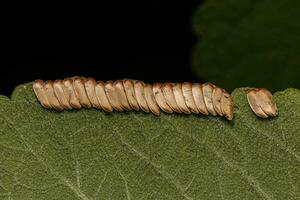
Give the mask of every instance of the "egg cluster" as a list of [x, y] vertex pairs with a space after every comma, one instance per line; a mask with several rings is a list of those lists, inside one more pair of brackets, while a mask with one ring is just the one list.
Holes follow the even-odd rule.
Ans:
[[204, 83], [206, 84], [183, 82], [185, 83], [162, 83], [148, 84], [141, 81], [128, 79], [104, 82], [96, 80], [92, 78], [74, 77], [61, 80], [50, 81], [36, 80], [33, 85], [33, 89], [41, 105], [46, 108], [60, 110], [68, 109], [93, 108], [100, 109], [107, 112], [118, 111], [142, 110], [145, 112], [151, 112], [155, 115], [160, 115], [161, 110], [167, 113], [203, 114], [204, 115], [223, 116], [230, 120], [233, 118], [232, 101], [231, 96], [225, 90], [210, 83]]

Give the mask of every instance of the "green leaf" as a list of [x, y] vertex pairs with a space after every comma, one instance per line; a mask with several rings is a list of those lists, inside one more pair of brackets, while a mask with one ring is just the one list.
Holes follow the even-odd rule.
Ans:
[[196, 11], [192, 21], [193, 25], [193, 29], [199, 40], [192, 53], [192, 61], [193, 69], [198, 76], [231, 90], [238, 87], [250, 86], [257, 87], [265, 87], [273, 91], [276, 91], [291, 87], [300, 88], [300, 83], [299, 79], [300, 71], [300, 1], [296, 0], [275, 0], [271, 1], [253, 0], [206, 0]]
[[273, 119], [262, 120], [254, 115], [247, 104], [244, 89], [238, 89], [233, 92], [234, 108], [234, 120], [230, 122], [217, 117], [206, 117], [199, 115], [189, 115], [163, 114], [159, 117], [140, 112], [105, 113], [95, 109], [59, 112], [47, 110], [41, 107], [35, 97], [30, 84], [18, 86], [10, 99], [0, 95], [0, 199], [13, 200], [54, 200], [137, 199], [210, 199], [238, 199], [297, 199], [300, 195], [300, 90], [290, 89], [275, 94], [274, 98], [279, 110], [279, 116]]

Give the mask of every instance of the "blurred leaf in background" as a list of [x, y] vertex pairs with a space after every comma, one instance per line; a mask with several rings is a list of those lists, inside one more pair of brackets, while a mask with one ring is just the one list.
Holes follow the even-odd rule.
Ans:
[[287, 0], [283, 1], [279, 0], [246, 0], [242, 1], [238, 0], [206, 0], [196, 11], [192, 21], [193, 25], [193, 30], [199, 39], [192, 53], [192, 59], [193, 69], [197, 76], [222, 86], [227, 89], [232, 90], [237, 87], [247, 86], [262, 87], [266, 87], [274, 91], [281, 90], [290, 87], [300, 88], [300, 5], [300, 1], [292, 0]]

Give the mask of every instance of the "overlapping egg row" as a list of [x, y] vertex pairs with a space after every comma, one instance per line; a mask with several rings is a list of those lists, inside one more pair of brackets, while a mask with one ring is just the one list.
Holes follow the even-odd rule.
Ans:
[[33, 89], [41, 105], [46, 108], [60, 110], [69, 109], [92, 108], [92, 107], [103, 110], [107, 112], [118, 111], [142, 110], [146, 112], [151, 112], [156, 115], [160, 115], [161, 110], [167, 113], [173, 113], [198, 114], [218, 116], [225, 116], [228, 120], [232, 120], [233, 116], [231, 96], [225, 90], [210, 83], [203, 84], [186, 82], [182, 83], [160, 83], [150, 84], [137, 80], [126, 79], [106, 82], [96, 80], [92, 78], [75, 77], [60, 80], [50, 81], [36, 80], [33, 85]]

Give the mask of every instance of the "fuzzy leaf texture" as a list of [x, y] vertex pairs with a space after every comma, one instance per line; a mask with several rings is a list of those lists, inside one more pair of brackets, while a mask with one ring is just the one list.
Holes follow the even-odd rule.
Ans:
[[192, 53], [192, 63], [195, 74], [202, 78], [213, 82], [224, 87], [229, 90], [242, 86], [265, 87], [273, 91], [283, 90], [290, 87], [300, 88], [300, 83], [299, 79], [300, 71], [300, 27], [299, 23], [300, 19], [300, 1], [296, 0], [235, 0], [206, 0], [196, 11], [193, 17], [192, 23], [193, 30], [199, 39]]
[[30, 83], [17, 86], [11, 98], [0, 96], [0, 200], [85, 200], [108, 199], [121, 200], [150, 199], [177, 200], [207, 199], [211, 200], [272, 199], [297, 199], [300, 195], [300, 90], [290, 89], [275, 94], [274, 98], [279, 110], [279, 116], [273, 119], [261, 119], [254, 115], [248, 106], [244, 89], [238, 89], [233, 92], [234, 108], [234, 120], [230, 122], [224, 119], [199, 115], [163, 114], [159, 117], [142, 112], [119, 112], [107, 113], [93, 109], [83, 109], [76, 111], [67, 111], [59, 112], [45, 109], [37, 102]]

